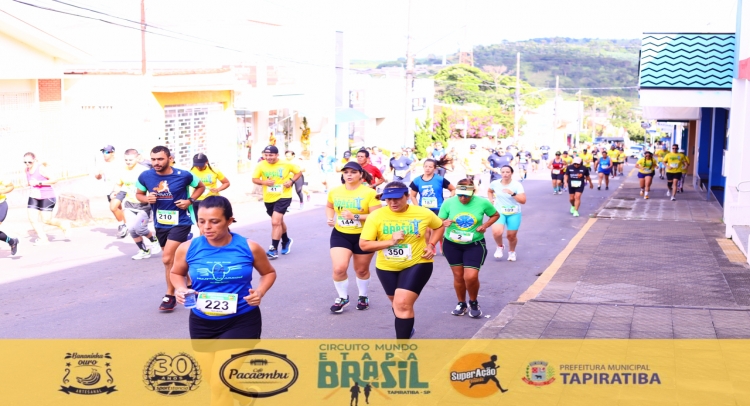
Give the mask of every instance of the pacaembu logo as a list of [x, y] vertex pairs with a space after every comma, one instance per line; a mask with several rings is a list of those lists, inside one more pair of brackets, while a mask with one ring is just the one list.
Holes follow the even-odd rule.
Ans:
[[271, 397], [288, 391], [298, 379], [299, 372], [297, 366], [284, 355], [261, 349], [254, 349], [231, 356], [222, 366], [220, 370], [220, 380], [233, 392], [247, 397], [258, 398]]

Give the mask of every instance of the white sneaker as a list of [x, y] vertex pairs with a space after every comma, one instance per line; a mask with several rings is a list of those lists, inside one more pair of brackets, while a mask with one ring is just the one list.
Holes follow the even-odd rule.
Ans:
[[666, 194], [667, 197], [670, 197], [671, 196], [671, 192], [669, 189]]
[[516, 260], [516, 253], [513, 251], [509, 251], [507, 260], [515, 262]]
[[130, 258], [134, 260], [146, 259], [151, 257], [151, 253], [150, 250], [148, 250], [144, 251], [139, 249], [139, 252], [135, 255]]
[[160, 253], [162, 250], [158, 243], [158, 242], [154, 243], [151, 243], [149, 247], [149, 250], [152, 255]]
[[503, 246], [498, 246], [494, 254], [494, 258], [495, 258], [499, 259], [503, 257]]

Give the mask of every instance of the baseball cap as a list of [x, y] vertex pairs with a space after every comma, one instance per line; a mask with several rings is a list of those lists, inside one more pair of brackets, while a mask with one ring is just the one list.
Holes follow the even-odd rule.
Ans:
[[557, 156], [561, 155], [561, 152], [560, 151], [556, 151], [555, 154]]
[[470, 147], [470, 149], [475, 149], [477, 148], [476, 144], [471, 144]]
[[115, 151], [115, 149], [112, 145], [108, 145], [103, 148], [99, 150], [103, 152], [108, 152], [110, 153]]
[[405, 187], [397, 187], [395, 188], [385, 188], [381, 196], [381, 200], [389, 199], [390, 198], [397, 199], [402, 197], [409, 192], [409, 189]]
[[362, 172], [363, 170], [363, 168], [356, 162], [348, 162], [343, 166], [342, 171], [347, 168]]
[[580, 164], [582, 163], [582, 159], [580, 157], [576, 157], [575, 159], [574, 157], [573, 164]]
[[207, 163], [208, 161], [207, 157], [204, 155], [201, 156], [193, 159], [193, 164], [196, 165], [203, 165]]
[[564, 152], [562, 153], [567, 155], [568, 153], [568, 151], [562, 151]]
[[277, 147], [272, 145], [267, 145], [262, 152], [263, 153], [267, 153], [278, 154], [279, 152], [278, 148]]
[[343, 153], [343, 157], [346, 158], [350, 158], [352, 154], [351, 155], [351, 151], [346, 151]]
[[463, 196], [472, 196], [474, 192], [474, 186], [470, 185], [457, 185], [456, 188], [456, 195]]

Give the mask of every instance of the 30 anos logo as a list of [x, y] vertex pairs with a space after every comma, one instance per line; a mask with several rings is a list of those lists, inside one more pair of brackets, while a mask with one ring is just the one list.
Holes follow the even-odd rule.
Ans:
[[114, 380], [111, 374], [112, 370], [111, 366], [112, 360], [110, 353], [101, 354], [97, 353], [86, 353], [82, 354], [74, 352], [65, 354], [65, 373], [62, 379], [63, 384], [59, 390], [67, 394], [88, 395], [108, 394], [117, 390], [113, 384]]
[[274, 396], [286, 392], [297, 381], [299, 373], [297, 366], [284, 355], [261, 349], [254, 349], [238, 354], [232, 355], [222, 366], [219, 373], [221, 381], [233, 392], [247, 397], [262, 398]]
[[173, 357], [164, 353], [159, 353], [149, 359], [144, 368], [144, 374], [143, 379], [148, 389], [162, 395], [169, 396], [178, 396], [183, 395], [198, 388], [201, 381], [201, 370], [199, 365], [194, 358], [185, 353], [180, 353]]
[[546, 362], [542, 361], [534, 361], [529, 363], [526, 369], [526, 376], [521, 379], [529, 385], [538, 386], [545, 386], [555, 382], [555, 369]]

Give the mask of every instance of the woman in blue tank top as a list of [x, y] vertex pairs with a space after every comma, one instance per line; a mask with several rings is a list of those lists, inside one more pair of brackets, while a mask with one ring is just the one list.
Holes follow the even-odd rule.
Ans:
[[[199, 228], [203, 235], [181, 244], [176, 252], [170, 278], [176, 289], [176, 300], [184, 305], [186, 294], [192, 294], [185, 284], [185, 276], [189, 275], [192, 281], [192, 288], [197, 296], [196, 306], [190, 311], [189, 326], [191, 339], [261, 339], [262, 321], [259, 306], [262, 298], [275, 282], [276, 274], [263, 250], [258, 244], [230, 231], [229, 227], [234, 221], [231, 204], [225, 197], [211, 196], [202, 201], [197, 214]], [[252, 284], [253, 268], [262, 276], [256, 289]]]
[[[452, 197], [455, 193], [456, 188], [448, 181], [441, 176], [435, 173], [438, 166], [443, 166], [448, 162], [445, 158], [439, 161], [432, 159], [426, 159], [423, 165], [424, 173], [423, 175], [413, 180], [409, 186], [410, 190], [410, 201], [415, 205], [430, 209], [437, 215], [439, 212], [444, 200], [443, 193], [443, 189], [448, 189], [451, 193]], [[426, 232], [426, 237], [429, 242], [432, 230], [428, 228]], [[442, 238], [440, 242], [442, 253]]]

